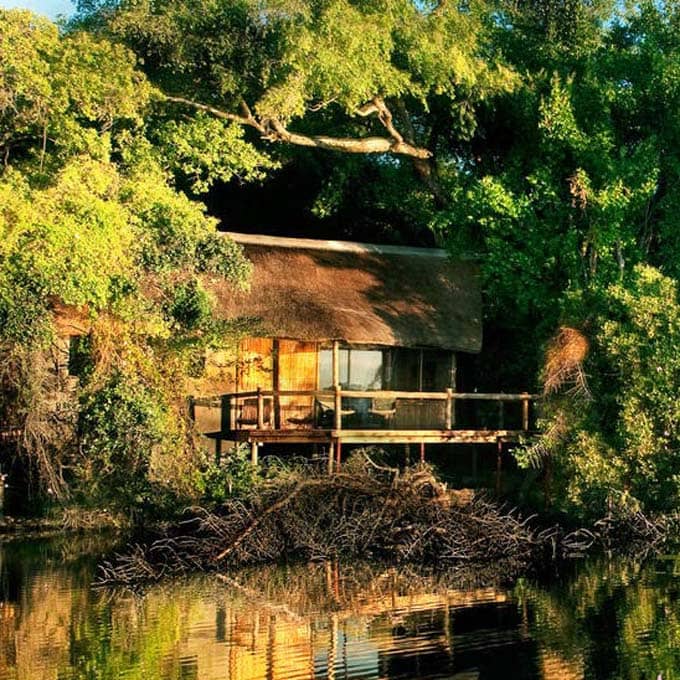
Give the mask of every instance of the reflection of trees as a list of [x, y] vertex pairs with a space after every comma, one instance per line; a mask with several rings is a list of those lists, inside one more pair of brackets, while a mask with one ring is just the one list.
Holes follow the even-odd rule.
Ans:
[[229, 577], [204, 576], [154, 585], [142, 593], [90, 589], [93, 561], [63, 562], [63, 552], [55, 548], [50, 554], [38, 553], [30, 566], [30, 555], [20, 555], [27, 571], [11, 576], [20, 582], [21, 599], [3, 603], [0, 642], [0, 676], [30, 680], [36, 677], [160, 679], [224, 677], [228, 667], [230, 680], [250, 678], [313, 678], [319, 664], [330, 676], [352, 660], [353, 655], [364, 655], [375, 665], [382, 658], [406, 654], [424, 659], [449, 658], [451, 645], [448, 634], [448, 607], [506, 600], [504, 592], [489, 587], [454, 591], [448, 581], [412, 572], [358, 565], [342, 570], [335, 563], [253, 568]]
[[[531, 610], [530, 628], [541, 646], [583, 666], [585, 677], [626, 679], [657, 678], [661, 672], [665, 680], [676, 677], [680, 664], [680, 608], [677, 603], [679, 593], [676, 578], [680, 567], [680, 561], [652, 562], [643, 567], [632, 560], [599, 560], [583, 562], [571, 577], [565, 580], [557, 587], [542, 588], [523, 581], [513, 591], [520, 605]], [[663, 565], [666, 569], [660, 573], [658, 565]]]
[[[471, 656], [480, 667], [500, 651], [499, 640], [529, 661], [536, 659], [536, 667], [523, 668], [524, 677], [563, 680], [574, 678], [654, 679], [662, 671], [664, 680], [671, 680], [680, 664], [680, 609], [676, 604], [680, 561], [667, 560], [641, 567], [633, 561], [590, 560], [574, 565], [572, 574], [563, 572], [546, 587], [524, 579], [512, 591], [482, 585], [472, 576], [435, 575], [365, 564], [341, 566], [329, 563], [259, 567], [220, 577], [207, 576], [157, 584], [137, 595], [127, 591], [90, 590], [93, 562], [66, 541], [35, 553], [0, 554], [0, 677], [30, 680], [40, 677], [110, 680], [116, 678], [173, 680], [181, 678], [312, 678], [321, 674], [340, 677], [353, 659], [366, 659], [383, 678], [417, 660], [419, 673], [458, 672]], [[465, 649], [465, 634], [474, 636], [490, 634], [489, 648]], [[488, 677], [498, 677], [492, 661]]]

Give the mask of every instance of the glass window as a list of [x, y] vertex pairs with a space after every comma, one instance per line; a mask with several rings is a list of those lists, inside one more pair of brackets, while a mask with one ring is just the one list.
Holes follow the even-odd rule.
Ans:
[[422, 380], [421, 391], [443, 391], [449, 387], [452, 387], [452, 369], [453, 365], [452, 360], [452, 352], [443, 350], [424, 350], [422, 356]]
[[329, 389], [333, 387], [332, 382], [332, 351], [327, 349], [322, 349], [319, 353], [319, 389]]
[[402, 391], [418, 391], [420, 387], [420, 350], [404, 348], [395, 348], [392, 352], [392, 382], [391, 389]]
[[[348, 371], [346, 379], [346, 386], [343, 382], [341, 370], [341, 385], [350, 389], [363, 390], [377, 390], [382, 388], [382, 376], [383, 354], [381, 350], [355, 350], [353, 349], [349, 351], [349, 360]], [[341, 369], [343, 364], [341, 360]]]
[[[378, 350], [339, 349], [339, 377], [341, 387], [345, 389], [366, 390], [382, 389], [383, 383], [383, 351]], [[332, 364], [332, 349], [321, 349], [319, 356], [319, 389], [331, 389], [333, 385]]]
[[[351, 349], [339, 349], [339, 362], [340, 384], [343, 389], [364, 390], [374, 390], [389, 389], [400, 391], [442, 391], [453, 385], [453, 352], [445, 350], [426, 350], [406, 348], [392, 348], [383, 350]], [[322, 349], [319, 356], [319, 389], [329, 389], [333, 388], [332, 371], [332, 349]]]

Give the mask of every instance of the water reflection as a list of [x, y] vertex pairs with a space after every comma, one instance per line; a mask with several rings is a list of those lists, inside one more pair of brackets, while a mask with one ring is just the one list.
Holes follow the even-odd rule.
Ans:
[[379, 569], [365, 565], [344, 566], [320, 564], [250, 569], [228, 577], [201, 577], [149, 587], [142, 595], [90, 588], [95, 561], [111, 546], [96, 539], [83, 544], [64, 539], [50, 542], [8, 544], [0, 548], [0, 679], [75, 679], [215, 680], [343, 678], [453, 678], [460, 680], [513, 678], [555, 680], [578, 678], [677, 678], [680, 660], [679, 560], [665, 559], [641, 566], [633, 562], [594, 560], [572, 564], [544, 583], [526, 579], [511, 588], [469, 586], [453, 587], [450, 580], [421, 577], [416, 571]]

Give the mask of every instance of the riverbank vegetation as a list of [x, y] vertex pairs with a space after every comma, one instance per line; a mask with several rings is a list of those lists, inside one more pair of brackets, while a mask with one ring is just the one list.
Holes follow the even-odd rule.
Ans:
[[[204, 206], [177, 190], [163, 158], [148, 139], [150, 122], [145, 116], [153, 92], [128, 49], [80, 31], [62, 37], [54, 25], [27, 12], [1, 11], [0, 18], [2, 149], [4, 164], [0, 177], [0, 297], [1, 409], [3, 424], [19, 431], [18, 446], [33, 492], [42, 497], [131, 508], [142, 507], [167, 496], [195, 497], [201, 461], [184, 416], [183, 379], [204, 347], [228, 343], [235, 330], [211, 315], [212, 301], [200, 282], [201, 275], [227, 278], [235, 286], [247, 285], [249, 266], [238, 247], [215, 233], [216, 222], [206, 214]], [[73, 347], [59, 347], [59, 327], [71, 335]], [[60, 369], [67, 362], [80, 381], [74, 386]]]
[[[216, 321], [201, 276], [226, 277], [234, 287], [247, 285], [248, 265], [235, 245], [214, 235], [218, 218], [230, 227], [390, 243], [443, 244], [455, 255], [479, 259], [485, 293], [485, 348], [476, 365], [479, 389], [512, 391], [545, 387], [541, 438], [516, 454], [521, 465], [539, 467], [549, 482], [543, 504], [585, 521], [615, 511], [674, 512], [680, 505], [680, 347], [678, 184], [680, 180], [680, 7], [674, 2], [589, 2], [477, 0], [465, 4], [400, 0], [238, 0], [153, 3], [81, 2], [79, 15], [61, 29], [27, 12], [0, 11], [0, 234], [0, 337], [3, 422], [22, 431], [18, 446], [36, 491], [45, 497], [139, 508], [200, 498], [207, 486], [213, 498], [227, 498], [233, 487], [196, 447], [184, 409], [181, 377], [199, 370], [204, 348], [228, 344], [241, 329]], [[62, 307], [88, 329], [77, 349], [79, 381], [68, 400], [59, 402], [49, 357]]]

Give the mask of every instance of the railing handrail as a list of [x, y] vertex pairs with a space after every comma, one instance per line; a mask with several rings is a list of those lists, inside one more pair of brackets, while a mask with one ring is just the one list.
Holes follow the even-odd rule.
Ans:
[[[255, 423], [260, 430], [264, 429], [265, 423], [275, 429], [279, 428], [277, 409], [281, 397], [313, 397], [319, 401], [326, 400], [326, 404], [321, 404], [332, 411], [334, 431], [342, 430], [342, 416], [355, 413], [351, 410], [343, 411], [342, 398], [391, 400], [420, 401], [432, 400], [445, 402], [445, 429], [452, 430], [455, 422], [455, 402], [460, 401], [494, 401], [498, 403], [499, 427], [504, 428], [505, 402], [519, 402], [522, 406], [522, 429], [528, 432], [530, 420], [530, 404], [541, 397], [527, 392], [517, 393], [503, 393], [455, 392], [451, 387], [442, 392], [425, 392], [382, 390], [344, 390], [338, 385], [332, 390], [263, 390], [259, 388], [255, 391], [227, 393], [213, 398], [199, 398], [189, 397], [190, 412], [195, 418], [195, 406], [222, 407], [225, 403], [239, 405], [243, 408], [245, 399], [256, 400], [256, 416]], [[230, 408], [231, 429], [238, 429], [235, 412]], [[273, 400], [274, 407], [265, 412], [265, 401]]]
[[[449, 398], [456, 400], [480, 400], [509, 402], [534, 401], [541, 399], [542, 395], [529, 393], [502, 393], [460, 392], [453, 391], [431, 392], [401, 391], [389, 390], [348, 390], [339, 388], [340, 395], [347, 398], [406, 399], [445, 400]], [[213, 405], [224, 399], [242, 399], [262, 397], [279, 397], [305, 396], [327, 398], [334, 398], [336, 390], [328, 390], [267, 390], [226, 393], [209, 397], [194, 397], [194, 404], [199, 405]]]

